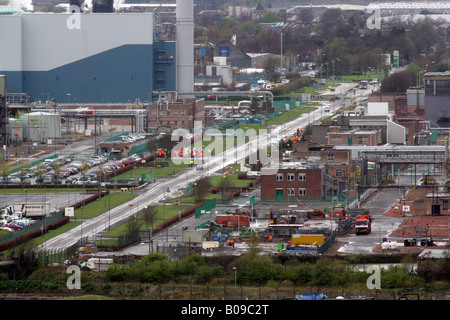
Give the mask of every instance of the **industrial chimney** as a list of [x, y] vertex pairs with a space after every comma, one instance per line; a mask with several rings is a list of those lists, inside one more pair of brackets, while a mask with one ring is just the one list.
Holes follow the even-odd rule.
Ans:
[[93, 0], [92, 3], [92, 12], [95, 13], [113, 13], [114, 11], [114, 0]]
[[194, 92], [194, 9], [193, 0], [177, 0], [176, 5], [177, 32], [176, 47], [177, 75], [177, 91], [181, 93]]

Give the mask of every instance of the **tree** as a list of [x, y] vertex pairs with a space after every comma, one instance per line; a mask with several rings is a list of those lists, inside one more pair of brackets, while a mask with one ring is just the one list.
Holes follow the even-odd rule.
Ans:
[[43, 163], [41, 162], [37, 164], [36, 167], [35, 171], [34, 171], [36, 175], [39, 179], [40, 180], [42, 180], [42, 176], [47, 172], [46, 165]]
[[63, 166], [63, 164], [61, 162], [55, 161], [53, 164], [54, 177], [55, 181], [59, 180], [61, 177], [61, 173]]
[[263, 67], [268, 74], [274, 73], [276, 69], [276, 68], [279, 64], [279, 59], [273, 56], [269, 56], [269, 57], [265, 59], [263, 63]]
[[31, 166], [30, 164], [24, 164], [26, 165], [21, 165], [19, 169], [19, 173], [18, 174], [21, 180], [22, 181], [23, 181], [25, 177], [29, 171], [29, 170]]
[[271, 11], [269, 11], [260, 18], [259, 22], [262, 23], [271, 23], [280, 22], [281, 20], [279, 16], [275, 13]]
[[205, 177], [198, 180], [194, 183], [194, 202], [196, 203], [200, 203], [204, 202], [205, 199], [210, 187], [208, 178]]
[[232, 184], [230, 178], [230, 176], [223, 176], [223, 177], [220, 181], [219, 186], [222, 198], [226, 198], [225, 197], [227, 193], [227, 190], [231, 188]]
[[312, 23], [314, 18], [313, 13], [311, 8], [305, 8], [300, 11], [300, 18], [304, 25], [305, 24], [310, 24]]
[[158, 213], [156, 205], [146, 209], [143, 214], [143, 219], [145, 223], [147, 228], [151, 225], [153, 224], [156, 219]]
[[128, 220], [127, 224], [127, 228], [128, 234], [131, 234], [137, 232], [139, 229], [139, 223], [136, 215], [132, 215]]
[[6, 183], [8, 182], [8, 178], [10, 174], [11, 170], [11, 164], [8, 160], [7, 162], [3, 163], [0, 168], [0, 172], [2, 177], [6, 182]]
[[381, 88], [383, 93], [392, 92], [398, 92], [402, 93], [406, 92], [406, 90], [415, 85], [416, 80], [414, 74], [407, 70], [395, 73], [383, 79]]
[[323, 29], [321, 30], [324, 35], [327, 35], [328, 39], [333, 39], [337, 32], [344, 24], [345, 26], [345, 22], [343, 18], [342, 11], [341, 9], [328, 9], [323, 13], [321, 17], [320, 22], [323, 23]]

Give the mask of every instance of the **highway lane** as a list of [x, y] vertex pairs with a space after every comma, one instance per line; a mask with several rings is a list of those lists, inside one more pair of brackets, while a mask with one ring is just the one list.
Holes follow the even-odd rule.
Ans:
[[[82, 237], [93, 236], [107, 229], [109, 226], [128, 218], [133, 215], [140, 209], [146, 206], [151, 206], [161, 202], [165, 196], [167, 197], [176, 196], [180, 189], [185, 187], [189, 182], [193, 182], [199, 179], [200, 175], [212, 175], [226, 167], [243, 161], [246, 156], [245, 145], [235, 147], [225, 150], [221, 155], [210, 157], [205, 159], [205, 169], [200, 172], [195, 167], [186, 169], [177, 175], [159, 180], [154, 183], [147, 186], [138, 192], [141, 194], [130, 202], [125, 203], [110, 210], [95, 218], [85, 220], [78, 226], [65, 233], [45, 241], [40, 247], [47, 249], [52, 249], [65, 248], [74, 244]], [[278, 144], [279, 139], [285, 134], [290, 135], [294, 134], [298, 127], [305, 127], [309, 124], [331, 114], [339, 108], [343, 106], [343, 101], [333, 102], [324, 102], [313, 111], [279, 125], [271, 127], [267, 138], [263, 145], [259, 145], [260, 149], [268, 146], [272, 144]], [[328, 113], [323, 112], [324, 106], [329, 106], [332, 112]], [[128, 206], [132, 203], [133, 207]]]

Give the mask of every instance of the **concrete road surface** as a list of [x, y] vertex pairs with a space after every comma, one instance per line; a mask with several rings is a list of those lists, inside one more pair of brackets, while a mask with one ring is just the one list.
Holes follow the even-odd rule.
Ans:
[[[242, 162], [246, 154], [244, 145], [228, 149], [221, 155], [209, 158], [205, 164], [205, 170], [197, 171], [195, 167], [187, 169], [174, 176], [157, 180], [157, 182], [150, 184], [140, 191], [141, 194], [130, 202], [135, 204], [131, 210], [128, 203], [123, 204], [95, 218], [87, 220], [77, 227], [59, 236], [48, 240], [42, 246], [48, 249], [64, 248], [74, 244], [81, 238], [79, 236], [94, 235], [107, 229], [108, 225], [121, 221], [135, 214], [138, 209], [158, 203], [165, 197], [178, 196], [180, 188], [185, 188], [188, 183], [198, 180], [200, 174], [207, 175], [211, 175], [227, 166]], [[305, 127], [310, 123], [328, 115], [328, 113], [323, 113], [323, 109], [325, 105], [330, 105], [330, 102], [325, 102], [315, 110], [297, 118], [280, 125], [271, 127], [269, 136], [265, 145], [260, 145], [259, 150], [271, 144], [278, 144], [279, 139], [285, 134], [291, 135], [300, 127]], [[338, 109], [341, 105], [331, 103], [331, 112]], [[132, 248], [127, 249], [131, 253], [133, 250], [140, 251], [141, 244]], [[180, 228], [176, 224], [173, 228]]]

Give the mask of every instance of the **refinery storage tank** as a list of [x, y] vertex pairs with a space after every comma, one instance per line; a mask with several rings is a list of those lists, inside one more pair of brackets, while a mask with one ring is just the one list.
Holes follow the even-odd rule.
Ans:
[[61, 137], [61, 117], [59, 113], [49, 112], [31, 112], [33, 113], [22, 114], [19, 118], [22, 124], [22, 128], [24, 139], [31, 142], [39, 142], [48, 143], [48, 139], [57, 139]]

